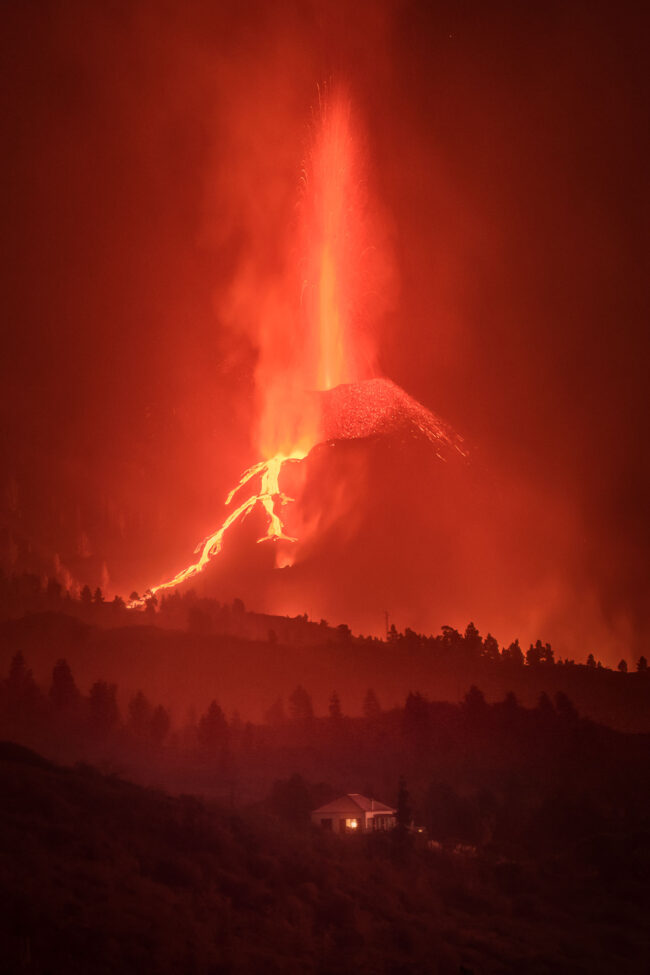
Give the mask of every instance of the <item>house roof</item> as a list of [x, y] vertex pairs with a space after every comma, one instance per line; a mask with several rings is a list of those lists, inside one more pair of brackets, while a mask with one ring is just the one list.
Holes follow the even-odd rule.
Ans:
[[375, 812], [396, 813], [395, 809], [374, 799], [358, 794], [349, 794], [349, 798], [353, 799], [364, 811]]
[[368, 798], [360, 794], [347, 794], [314, 810], [312, 814], [343, 813], [350, 813], [354, 815], [360, 812], [368, 812], [390, 814], [395, 814], [396, 810], [374, 799]]

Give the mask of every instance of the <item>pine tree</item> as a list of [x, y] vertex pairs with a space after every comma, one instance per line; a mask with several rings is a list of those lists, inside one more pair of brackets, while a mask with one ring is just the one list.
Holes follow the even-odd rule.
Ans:
[[313, 707], [311, 698], [307, 691], [300, 685], [294, 689], [289, 698], [289, 713], [292, 720], [303, 723], [310, 721], [313, 717]]
[[115, 728], [119, 721], [119, 712], [116, 699], [117, 689], [115, 684], [109, 684], [105, 681], [99, 680], [92, 685], [88, 701], [89, 705], [91, 724], [98, 733], [107, 734]]
[[483, 647], [483, 642], [479, 632], [474, 623], [470, 621], [466, 628], [464, 636], [464, 644], [466, 652], [471, 656], [477, 658], [481, 654]]
[[128, 723], [130, 731], [140, 737], [145, 737], [148, 731], [153, 711], [152, 706], [142, 690], [138, 690], [129, 702], [128, 709]]
[[342, 717], [342, 713], [339, 695], [335, 690], [330, 697], [329, 706], [329, 715], [331, 720], [339, 722]]
[[518, 639], [515, 639], [509, 646], [506, 653], [507, 659], [511, 662], [518, 665], [524, 665], [524, 655]]
[[498, 662], [500, 658], [499, 645], [496, 639], [488, 632], [483, 644], [483, 653], [486, 659], [492, 662]]
[[213, 699], [207, 711], [199, 720], [197, 728], [197, 735], [199, 744], [203, 750], [210, 752], [226, 744], [228, 735], [228, 725], [221, 707]]
[[481, 717], [487, 711], [487, 706], [483, 692], [473, 684], [464, 696], [464, 708], [467, 714], [471, 717]]
[[81, 698], [80, 693], [76, 686], [70, 667], [65, 659], [60, 659], [55, 665], [52, 672], [52, 681], [49, 692], [49, 699], [55, 709], [63, 711], [71, 711], [79, 705]]
[[42, 703], [42, 695], [34, 679], [32, 671], [27, 666], [22, 652], [18, 651], [11, 660], [9, 675], [5, 685], [7, 705], [9, 713], [20, 721], [33, 717], [40, 712]]
[[398, 831], [403, 834], [407, 832], [411, 824], [412, 818], [412, 812], [410, 804], [410, 797], [404, 776], [399, 779], [396, 818]]
[[373, 689], [369, 688], [366, 693], [363, 704], [363, 711], [364, 717], [368, 720], [373, 720], [377, 718], [381, 712], [379, 701], [375, 692]]

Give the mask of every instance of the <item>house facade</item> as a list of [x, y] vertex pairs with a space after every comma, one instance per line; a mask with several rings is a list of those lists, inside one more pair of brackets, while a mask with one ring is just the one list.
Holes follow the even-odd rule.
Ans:
[[311, 818], [313, 824], [325, 830], [342, 834], [346, 833], [384, 831], [392, 829], [396, 826], [396, 810], [374, 799], [357, 794], [347, 794], [312, 811]]

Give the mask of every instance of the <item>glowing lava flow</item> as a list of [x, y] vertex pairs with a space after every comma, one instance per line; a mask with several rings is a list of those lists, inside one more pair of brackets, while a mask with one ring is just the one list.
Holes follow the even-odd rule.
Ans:
[[370, 340], [363, 326], [368, 316], [368, 297], [381, 288], [373, 258], [379, 249], [366, 206], [360, 152], [354, 136], [351, 104], [343, 89], [327, 89], [320, 99], [320, 112], [312, 133], [312, 144], [304, 165], [297, 231], [298, 279], [284, 282], [288, 294], [300, 295], [299, 308], [285, 301], [270, 307], [256, 299], [255, 312], [259, 314], [259, 352], [256, 383], [262, 397], [257, 440], [263, 460], [246, 470], [225, 502], [228, 507], [244, 486], [260, 477], [259, 489], [229, 513], [219, 528], [196, 547], [197, 559], [170, 580], [150, 588], [144, 596], [128, 603], [131, 608], [141, 607], [150, 596], [175, 587], [197, 575], [221, 551], [226, 531], [260, 505], [268, 518], [267, 531], [258, 541], [293, 540], [286, 532], [280, 510], [291, 500], [280, 490], [279, 479], [284, 463], [303, 460], [316, 445], [326, 442], [399, 434], [423, 435], [441, 459], [453, 451], [465, 456], [461, 439], [437, 417], [389, 380], [377, 376]]
[[144, 605], [147, 599], [164, 590], [172, 589], [201, 572], [211, 559], [221, 551], [225, 533], [236, 522], [243, 519], [260, 503], [268, 517], [268, 525], [266, 534], [259, 538], [258, 542], [281, 540], [297, 541], [286, 533], [284, 525], [277, 509], [294, 500], [283, 493], [279, 486], [279, 478], [283, 465], [288, 462], [303, 460], [306, 454], [298, 450], [289, 455], [278, 454], [267, 461], [260, 462], [246, 470], [226, 499], [226, 506], [230, 505], [234, 498], [247, 483], [259, 475], [260, 479], [260, 492], [250, 496], [228, 515], [218, 530], [206, 537], [195, 549], [195, 554], [200, 553], [198, 560], [188, 566], [171, 579], [147, 590], [145, 598], [132, 600], [128, 603], [129, 609]]
[[[425, 438], [441, 461], [452, 455], [468, 456], [462, 439], [438, 417], [388, 379], [378, 378], [354, 384], [342, 384], [319, 393], [320, 433], [314, 446], [327, 442], [387, 436], [404, 433]], [[238, 483], [226, 498], [226, 506], [230, 504], [241, 489], [255, 477], [260, 476], [260, 492], [250, 496], [228, 515], [218, 530], [204, 539], [194, 551], [201, 554], [197, 561], [178, 573], [173, 579], [149, 589], [145, 598], [131, 601], [129, 608], [141, 607], [148, 597], [166, 589], [171, 589], [198, 574], [221, 550], [225, 533], [236, 522], [243, 519], [260, 503], [268, 518], [267, 532], [257, 542], [284, 540], [294, 542], [298, 540], [287, 534], [278, 509], [294, 500], [280, 490], [279, 477], [284, 464], [304, 460], [310, 451], [304, 448], [287, 455], [278, 454], [269, 460], [254, 465], [243, 473]]]

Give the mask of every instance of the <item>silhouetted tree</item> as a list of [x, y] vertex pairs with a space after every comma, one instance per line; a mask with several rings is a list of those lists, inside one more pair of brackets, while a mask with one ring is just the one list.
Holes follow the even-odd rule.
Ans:
[[309, 790], [302, 776], [295, 772], [288, 780], [276, 780], [273, 785], [270, 798], [272, 807], [279, 816], [295, 825], [305, 824], [309, 822], [313, 804]]
[[518, 639], [515, 639], [504, 652], [504, 655], [507, 660], [515, 664], [520, 665], [524, 665], [524, 655]]
[[488, 633], [483, 643], [483, 651], [485, 658], [491, 662], [497, 662], [500, 658], [499, 645], [496, 639], [489, 633]]
[[417, 649], [421, 644], [421, 638], [419, 634], [409, 627], [405, 628], [403, 640], [407, 650], [412, 651]]
[[12, 658], [8, 678], [8, 686], [11, 692], [21, 690], [27, 680], [33, 680], [31, 669], [28, 671], [24, 656], [21, 651], [17, 651]]
[[590, 653], [587, 658], [586, 665], [589, 668], [595, 668], [596, 666], [596, 662], [593, 653]]
[[299, 722], [309, 722], [313, 717], [313, 709], [311, 697], [303, 687], [300, 685], [294, 689], [289, 698], [289, 713], [292, 720]]
[[442, 644], [445, 649], [454, 652], [458, 652], [463, 645], [463, 638], [457, 629], [447, 625], [443, 625], [441, 628], [442, 634]]
[[210, 752], [226, 744], [228, 733], [227, 721], [220, 706], [213, 699], [207, 711], [199, 720], [197, 728], [197, 737], [200, 745], [203, 750]]
[[483, 646], [483, 642], [479, 632], [474, 623], [470, 621], [466, 628], [464, 636], [464, 643], [466, 652], [472, 657], [477, 658], [481, 653]]
[[487, 706], [483, 692], [473, 684], [464, 697], [464, 708], [468, 716], [472, 718], [479, 718], [484, 716], [487, 712]]
[[55, 709], [63, 711], [70, 711], [75, 709], [80, 705], [81, 695], [76, 686], [70, 667], [65, 659], [60, 659], [55, 665], [52, 672], [52, 680], [49, 692], [49, 699]]
[[119, 714], [116, 697], [117, 689], [115, 684], [109, 684], [103, 680], [98, 680], [92, 686], [88, 698], [90, 721], [95, 731], [101, 734], [108, 734], [117, 726], [119, 719]]
[[377, 718], [381, 712], [379, 701], [374, 690], [369, 688], [366, 693], [363, 704], [363, 713], [365, 718], [369, 720], [373, 720]]
[[128, 725], [130, 730], [136, 735], [143, 738], [147, 735], [153, 711], [152, 707], [142, 690], [138, 690], [136, 694], [130, 700], [128, 706]]
[[539, 696], [537, 704], [537, 709], [540, 714], [547, 717], [552, 715], [555, 713], [555, 709], [547, 693], [544, 690]]
[[622, 673], [627, 673], [628, 671], [628, 667], [627, 663], [625, 659], [621, 659], [617, 667], [618, 671]]
[[577, 721], [579, 715], [573, 703], [567, 695], [564, 692], [560, 691], [555, 694], [555, 706], [558, 716], [567, 721], [573, 722]]
[[502, 704], [503, 710], [509, 716], [515, 715], [519, 708], [519, 704], [516, 695], [510, 690], [506, 695]]
[[266, 723], [273, 727], [277, 727], [283, 725], [286, 721], [286, 715], [283, 703], [282, 698], [278, 698], [265, 713], [265, 719]]
[[427, 702], [420, 693], [409, 692], [406, 699], [403, 716], [402, 730], [404, 735], [408, 738], [417, 739], [421, 740], [426, 737], [429, 727], [429, 707]]
[[101, 588], [97, 587], [93, 595], [93, 601], [95, 605], [103, 605], [104, 601], [104, 597]]
[[33, 673], [27, 666], [22, 652], [18, 651], [11, 660], [10, 669], [6, 684], [7, 705], [9, 714], [20, 722], [31, 722], [40, 711], [42, 703], [42, 695], [33, 677]]
[[338, 722], [342, 717], [342, 713], [339, 695], [335, 690], [331, 695], [328, 707], [330, 719]]
[[401, 776], [399, 780], [398, 789], [396, 817], [397, 830], [401, 833], [406, 833], [408, 830], [412, 821], [412, 810], [410, 804], [410, 797], [404, 776]]
[[425, 824], [431, 837], [440, 842], [446, 842], [458, 839], [459, 820], [457, 807], [458, 801], [456, 794], [449, 784], [435, 781], [430, 784], [424, 799]]
[[543, 647], [540, 656], [540, 662], [544, 664], [551, 665], [554, 663], [554, 653], [550, 643], [546, 642]]
[[349, 626], [344, 623], [338, 625], [336, 629], [340, 643], [346, 644], [350, 642], [352, 637], [352, 633]]
[[640, 673], [648, 671], [648, 666], [646, 657], [642, 655], [639, 659], [636, 666], [636, 670]]
[[537, 666], [541, 662], [544, 650], [541, 640], [537, 640], [534, 646], [531, 642], [526, 655], [526, 662], [528, 666]]

